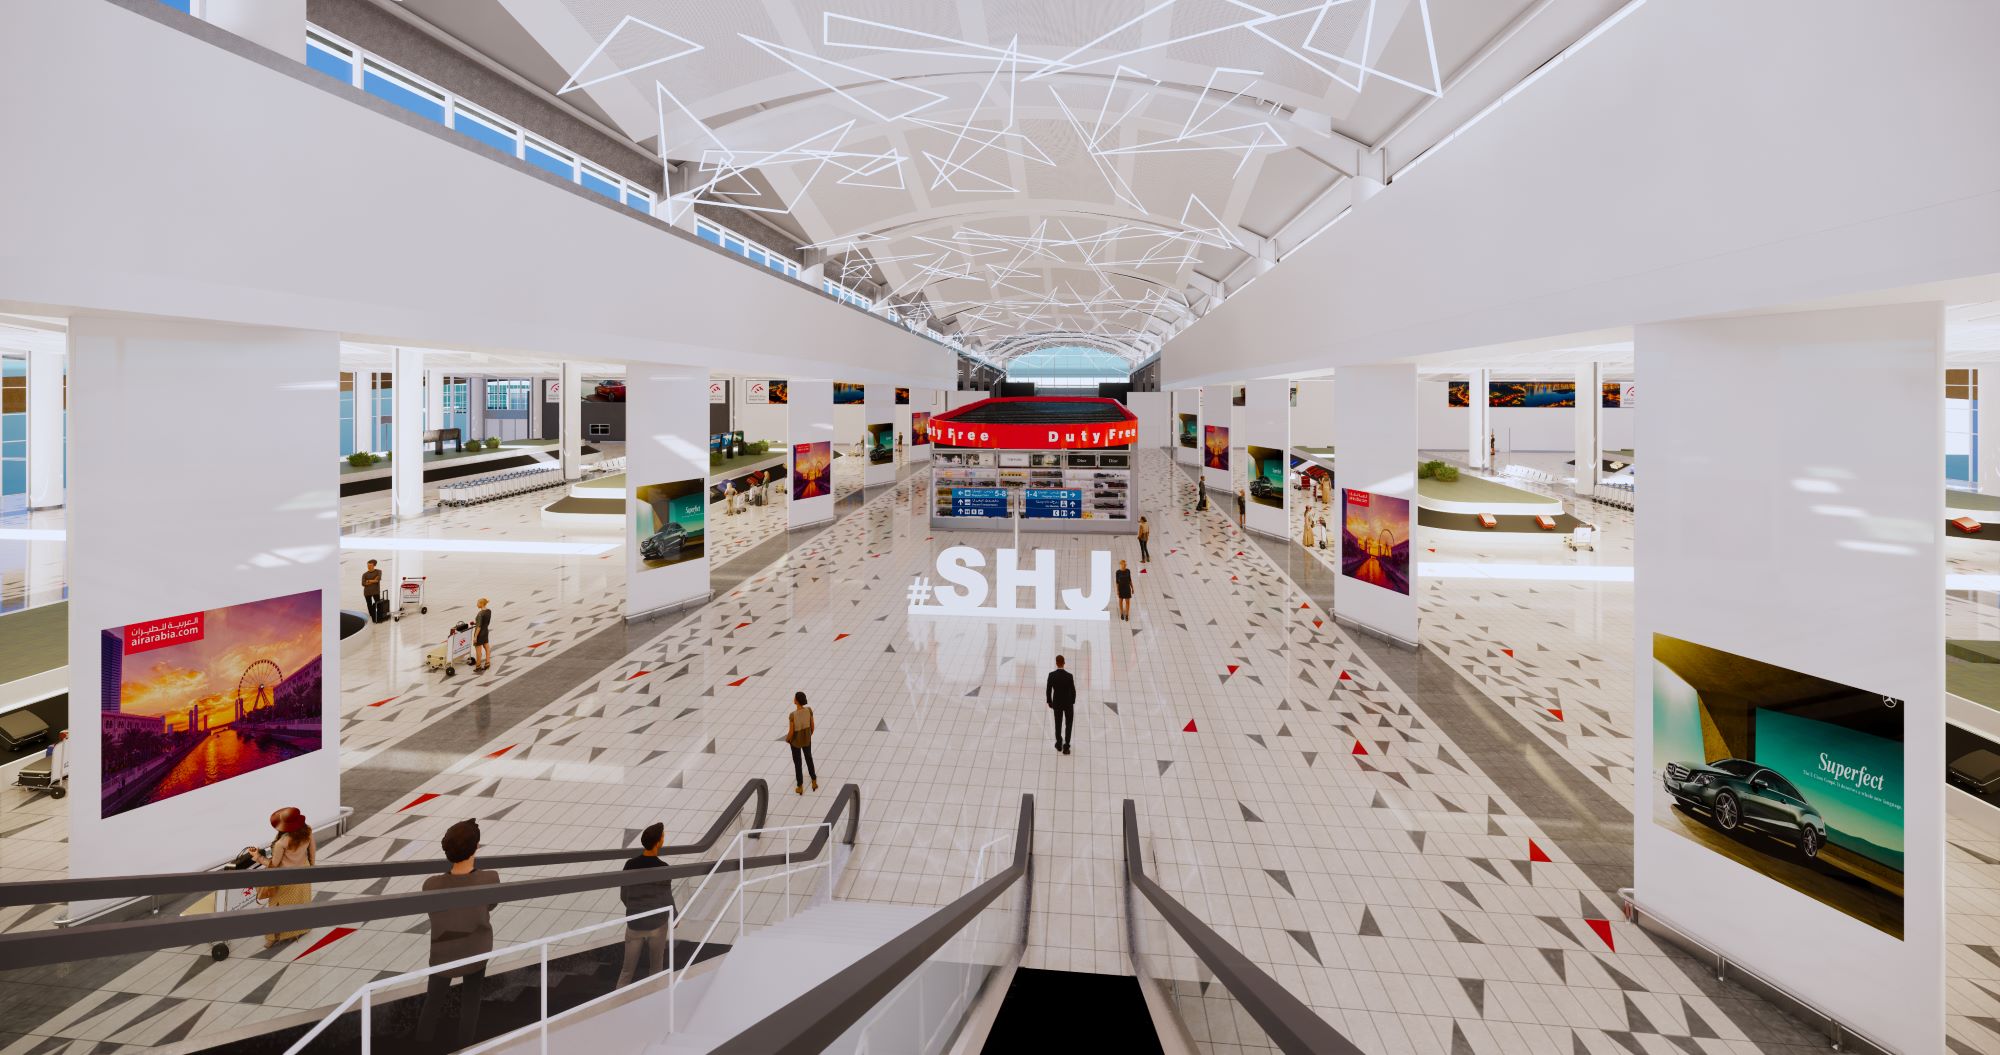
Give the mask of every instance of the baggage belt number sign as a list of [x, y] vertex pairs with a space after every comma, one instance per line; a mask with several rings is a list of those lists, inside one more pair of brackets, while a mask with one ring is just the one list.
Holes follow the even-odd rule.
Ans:
[[951, 492], [951, 515], [955, 517], [986, 517], [1005, 518], [1009, 516], [1008, 502], [1009, 490], [1001, 488], [953, 488]]
[[1027, 489], [1024, 493], [1025, 515], [1029, 518], [1064, 519], [1080, 519], [1082, 511], [1081, 491], [1074, 489]]

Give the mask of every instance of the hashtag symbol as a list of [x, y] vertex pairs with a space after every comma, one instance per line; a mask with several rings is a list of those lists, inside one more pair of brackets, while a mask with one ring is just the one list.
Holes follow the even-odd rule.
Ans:
[[932, 586], [930, 580], [922, 577], [917, 577], [909, 587], [907, 595], [911, 607], [923, 606], [932, 593]]

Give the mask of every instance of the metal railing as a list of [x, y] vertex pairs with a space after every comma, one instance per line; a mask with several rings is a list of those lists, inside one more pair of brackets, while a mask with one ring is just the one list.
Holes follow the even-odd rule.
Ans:
[[[246, 912], [80, 925], [61, 930], [0, 933], [0, 962], [11, 968], [42, 966], [91, 958], [218, 942], [265, 933], [301, 930], [428, 913], [451, 908], [493, 904], [621, 887], [647, 881], [648, 872], [610, 872], [514, 881], [475, 888], [360, 897], [292, 907], [262, 908]], [[135, 876], [50, 880], [0, 884], [0, 906], [195, 893], [240, 887], [246, 872], [202, 871]], [[285, 884], [319, 883], [431, 874], [441, 871], [440, 861], [428, 860], [319, 865], [281, 870]], [[768, 784], [760, 777], [746, 782], [698, 842], [662, 848], [665, 855], [705, 854], [754, 797], [756, 826], [761, 826], [768, 807]], [[617, 861], [633, 855], [630, 846], [597, 850], [501, 855], [480, 859], [483, 868], [500, 869]], [[708, 869], [704, 863], [671, 866], [654, 880], [699, 875]], [[835, 801], [835, 813], [851, 798], [858, 809], [858, 790], [848, 784]], [[855, 816], [849, 816], [848, 843], [853, 842]], [[769, 857], [747, 860], [769, 863]]]
[[[1122, 818], [1124, 860], [1127, 875], [1126, 910], [1131, 957], [1142, 985], [1149, 983], [1140, 931], [1137, 892], [1187, 946], [1196, 961], [1219, 981], [1227, 993], [1265, 1035], [1271, 1047], [1291, 1055], [1360, 1055], [1361, 1050], [1159, 885], [1145, 871], [1133, 800], [1125, 799]], [[1231, 1049], [1251, 1050], [1253, 1046], [1237, 1040]]]
[[975, 885], [973, 889], [713, 1050], [718, 1055], [807, 1055], [824, 1051], [870, 1013], [1016, 883], [1023, 883], [1019, 941], [1024, 945], [1032, 871], [1034, 798], [1028, 793], [1021, 796], [1012, 860], [1006, 869]]
[[[372, 1055], [376, 996], [443, 973], [527, 954], [536, 956], [539, 981], [539, 1007], [536, 1021], [486, 1039], [462, 1051], [461, 1055], [475, 1055], [537, 1033], [542, 1052], [549, 1052], [551, 1026], [667, 977], [668, 997], [667, 1031], [676, 1029], [675, 994], [689, 967], [697, 964], [732, 905], [737, 909], [736, 932], [739, 939], [745, 927], [742, 909], [744, 890], [759, 883], [782, 878], [786, 880], [786, 908], [790, 908], [790, 875], [815, 868], [825, 873], [825, 886], [819, 897], [830, 897], [835, 880], [835, 854], [818, 854], [830, 839], [834, 820], [830, 819], [814, 824], [740, 830], [713, 864], [688, 902], [696, 904], [718, 874], [733, 870], [738, 876], [730, 899], [722, 905], [696, 948], [683, 960], [676, 957], [678, 930], [687, 913], [677, 907], [650, 909], [364, 984], [285, 1050], [287, 1055], [298, 1055], [348, 1011], [359, 1005], [361, 1054]], [[662, 975], [647, 976], [551, 1014], [549, 969], [552, 949], [596, 933], [660, 915], [666, 915], [666, 968]], [[787, 839], [782, 853], [748, 857], [746, 840], [781, 834]], [[794, 832], [815, 831], [809, 858], [802, 852], [795, 857], [790, 841]], [[747, 879], [748, 872], [760, 862], [781, 864], [784, 871]], [[673, 872], [648, 869], [637, 872], [649, 883], [669, 881]]]

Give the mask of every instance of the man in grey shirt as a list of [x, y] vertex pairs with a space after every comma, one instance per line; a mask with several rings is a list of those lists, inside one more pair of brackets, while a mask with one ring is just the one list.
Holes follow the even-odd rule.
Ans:
[[[418, 1025], [419, 1040], [433, 1041], [453, 977], [461, 978], [458, 1046], [467, 1047], [477, 1039], [477, 1029], [486, 965], [483, 961], [430, 975]], [[429, 962], [432, 967], [492, 951], [491, 905], [473, 905], [436, 911], [429, 913], [431, 937]], [[482, 836], [476, 820], [464, 820], [450, 826], [440, 843], [450, 865], [448, 872], [427, 878], [422, 885], [424, 891], [449, 890], [500, 883], [497, 871], [477, 869], [475, 856]]]

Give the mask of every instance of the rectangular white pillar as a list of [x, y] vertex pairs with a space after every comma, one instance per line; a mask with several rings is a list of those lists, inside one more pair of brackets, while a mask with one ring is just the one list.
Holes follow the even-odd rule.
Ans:
[[[1942, 307], [1907, 305], [1640, 325], [1634, 347], [1649, 390], [1636, 444], [1645, 454], [1646, 522], [1635, 547], [1636, 710], [1635, 887], [1639, 906], [1893, 1051], [1944, 1051], [1944, 888]], [[1799, 793], [1757, 833], [1724, 834], [1730, 814], [1752, 820], [1786, 805], [1787, 796], [1709, 771], [1707, 796], [1730, 794], [1733, 805], [1678, 805], [1663, 781], [1726, 757], [1775, 772]], [[1795, 802], [1811, 806], [1818, 857], [1808, 857]]]
[[1290, 500], [1290, 382], [1285, 380], [1249, 381], [1242, 416], [1245, 434], [1242, 440], [1247, 493], [1245, 528], [1273, 538], [1289, 539], [1290, 529], [1287, 505]]
[[1334, 446], [1334, 383], [1328, 379], [1296, 381], [1297, 399], [1291, 415], [1291, 441], [1295, 446], [1311, 448], [1330, 448]]
[[894, 401], [894, 386], [870, 383], [864, 389], [862, 452], [864, 463], [863, 487], [874, 487], [892, 483], [896, 480], [895, 444], [897, 408]]
[[[557, 400], [560, 417], [558, 436], [563, 473], [566, 480], [577, 480], [583, 476], [583, 428], [581, 402], [584, 394], [583, 387], [582, 364], [573, 360], [564, 360], [561, 365]], [[706, 429], [707, 409], [705, 404], [697, 417], [689, 420], [699, 422], [699, 428]], [[701, 391], [705, 402], [708, 390], [705, 383]], [[703, 469], [705, 474], [707, 464], [704, 458]], [[628, 419], [628, 436], [631, 431]]]
[[[445, 372], [438, 370], [427, 370], [425, 374], [424, 397], [425, 404], [424, 429], [438, 429], [446, 427], [445, 421], [444, 400]], [[455, 446], [447, 445], [447, 451], [457, 450]]]
[[1336, 381], [1337, 513], [1341, 571], [1335, 582], [1335, 611], [1340, 619], [1413, 646], [1418, 640], [1417, 582], [1412, 542], [1416, 516], [1417, 410], [1417, 374], [1413, 364], [1340, 367]]
[[790, 452], [787, 483], [789, 527], [794, 529], [830, 521], [834, 515], [833, 446], [834, 440], [834, 411], [831, 380], [803, 380], [795, 378], [790, 381], [787, 409]]
[[1984, 494], [2000, 494], [2000, 363], [1981, 365], [1974, 370], [1974, 382], [1977, 387], [1979, 416], [1976, 428], [1975, 442], [1977, 454], [1977, 490]]
[[1230, 451], [1233, 444], [1240, 444], [1240, 438], [1231, 436], [1230, 432], [1233, 416], [1233, 385], [1210, 385], [1200, 389], [1200, 412], [1197, 451], [1201, 468], [1201, 479], [1208, 489], [1211, 503], [1220, 503], [1233, 519], [1235, 511], [1235, 492]]
[[398, 517], [419, 517], [424, 511], [423, 478], [423, 455], [426, 449], [422, 442], [423, 425], [422, 412], [424, 395], [422, 381], [424, 377], [422, 349], [399, 347], [393, 349], [393, 368], [391, 395], [391, 476], [393, 513]]
[[1575, 461], [1574, 490], [1579, 497], [1590, 497], [1595, 494], [1603, 448], [1600, 431], [1602, 398], [1601, 367], [1595, 362], [1578, 366], [1575, 373], [1576, 403], [1573, 416]]
[[1490, 371], [1483, 369], [1471, 370], [1468, 382], [1468, 466], [1476, 470], [1493, 470], [1492, 451], [1495, 443], [1490, 420]]
[[[130, 874], [136, 861], [157, 872], [200, 869], [229, 858], [268, 827], [273, 808], [297, 805], [316, 826], [333, 820], [339, 804], [339, 528], [336, 463], [326, 443], [337, 419], [338, 338], [334, 334], [167, 320], [74, 316], [69, 325], [70, 377], [76, 394], [69, 452], [75, 484], [68, 494], [70, 759], [69, 863], [72, 876]], [[261, 728], [254, 740], [233, 730], [239, 684]]]
[[912, 388], [910, 395], [910, 404], [903, 409], [909, 411], [900, 425], [904, 430], [907, 460], [911, 465], [932, 461], [933, 446], [928, 437], [928, 423], [931, 417], [943, 410], [941, 393], [936, 389]]
[[1174, 459], [1177, 463], [1196, 466], [1200, 466], [1200, 411], [1201, 389], [1182, 389], [1171, 392], [1173, 431], [1171, 441]]
[[65, 498], [65, 447], [64, 440], [65, 356], [58, 349], [36, 347], [27, 356], [28, 500], [31, 510], [63, 506]]
[[[705, 550], [708, 458], [708, 376], [705, 370], [633, 363], [627, 370], [627, 617], [634, 618], [665, 608], [705, 598], [709, 593], [711, 563]], [[581, 413], [572, 403], [581, 384], [570, 379], [566, 362], [561, 395], [566, 417]]]

